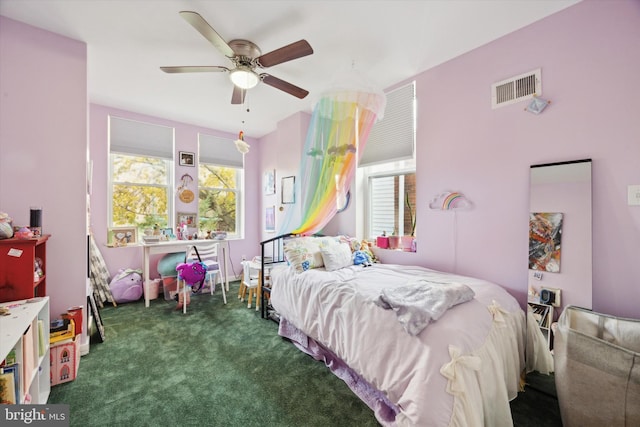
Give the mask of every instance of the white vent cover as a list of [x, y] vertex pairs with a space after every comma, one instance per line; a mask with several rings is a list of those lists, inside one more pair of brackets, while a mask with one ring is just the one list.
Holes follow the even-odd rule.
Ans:
[[541, 72], [541, 68], [493, 84], [491, 89], [492, 91], [492, 107], [493, 109], [518, 102], [538, 96], [542, 95]]

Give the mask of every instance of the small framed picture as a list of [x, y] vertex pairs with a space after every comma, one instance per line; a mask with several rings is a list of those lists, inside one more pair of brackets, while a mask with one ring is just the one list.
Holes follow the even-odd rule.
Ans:
[[275, 182], [276, 176], [275, 174], [275, 170], [271, 170], [266, 172], [265, 171], [264, 180], [264, 194], [267, 195], [272, 195], [276, 193]]
[[294, 190], [295, 184], [295, 176], [291, 176], [287, 177], [283, 177], [281, 181], [281, 204], [291, 204], [295, 203], [295, 194]]
[[195, 166], [195, 154], [191, 152], [187, 152], [181, 151], [179, 153], [179, 165], [182, 166]]
[[275, 206], [270, 206], [265, 209], [265, 231], [268, 232], [275, 232]]
[[197, 213], [177, 213], [177, 229], [181, 228], [182, 224], [186, 224], [188, 228], [197, 228]]
[[113, 227], [108, 229], [107, 244], [111, 247], [120, 247], [137, 244], [137, 227]]

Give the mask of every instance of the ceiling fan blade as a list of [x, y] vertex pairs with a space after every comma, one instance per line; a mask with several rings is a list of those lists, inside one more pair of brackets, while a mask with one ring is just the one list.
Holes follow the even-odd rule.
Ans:
[[181, 11], [180, 14], [183, 18], [199, 32], [224, 55], [232, 59], [235, 55], [233, 50], [226, 42], [208, 23], [200, 14], [192, 11]]
[[242, 89], [234, 85], [233, 86], [233, 91], [231, 103], [234, 104], [243, 104], [245, 99], [246, 91], [245, 89]]
[[159, 68], [166, 73], [182, 73], [205, 72], [220, 72], [229, 71], [229, 69], [225, 67], [219, 66], [164, 66]]
[[292, 84], [270, 75], [265, 73], [261, 74], [262, 81], [266, 84], [281, 90], [290, 94], [300, 99], [304, 98], [310, 93], [303, 89]]
[[313, 50], [307, 41], [305, 39], [298, 41], [260, 56], [257, 59], [261, 67], [265, 68], [312, 54]]

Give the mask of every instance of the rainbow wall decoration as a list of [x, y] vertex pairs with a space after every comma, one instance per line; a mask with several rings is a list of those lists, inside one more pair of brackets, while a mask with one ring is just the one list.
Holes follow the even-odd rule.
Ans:
[[429, 204], [429, 208], [437, 210], [457, 210], [470, 209], [472, 205], [470, 201], [460, 192], [443, 192], [433, 198]]
[[348, 191], [359, 159], [364, 148], [373, 124], [383, 113], [386, 100], [384, 94], [345, 90], [336, 90], [324, 94], [315, 106], [307, 134], [300, 167], [302, 205], [300, 223], [293, 219], [293, 210], [288, 211], [279, 229], [280, 233], [311, 234], [318, 232], [333, 218], [337, 211], [337, 199], [343, 199]]
[[463, 200], [463, 195], [457, 192], [452, 192], [454, 193], [451, 193], [444, 199], [442, 207], [443, 210], [449, 210], [454, 209], [458, 202]]

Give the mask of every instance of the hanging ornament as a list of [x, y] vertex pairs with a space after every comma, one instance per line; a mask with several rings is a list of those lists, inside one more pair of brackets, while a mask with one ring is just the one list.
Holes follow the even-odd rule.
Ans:
[[194, 201], [195, 197], [194, 192], [187, 188], [192, 181], [193, 183], [193, 178], [188, 174], [184, 174], [181, 178], [181, 183], [177, 190], [178, 196], [181, 201], [185, 203], [190, 203]]
[[237, 149], [240, 153], [245, 154], [249, 152], [250, 146], [250, 145], [245, 142], [244, 141], [244, 135], [243, 131], [239, 131], [238, 139], [234, 141], [235, 144]]

